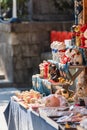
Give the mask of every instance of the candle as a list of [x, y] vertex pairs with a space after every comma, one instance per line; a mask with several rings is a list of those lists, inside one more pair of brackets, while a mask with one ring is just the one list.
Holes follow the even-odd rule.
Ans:
[[13, 0], [13, 16], [11, 17], [16, 18], [17, 18], [17, 4], [16, 0]]

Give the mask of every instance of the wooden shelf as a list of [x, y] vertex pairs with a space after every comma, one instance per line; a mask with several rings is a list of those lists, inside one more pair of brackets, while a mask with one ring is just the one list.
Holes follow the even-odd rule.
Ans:
[[87, 68], [87, 66], [81, 65], [75, 66], [77, 65], [72, 65], [74, 66], [69, 66], [69, 69], [73, 69], [78, 68], [83, 69]]
[[[81, 73], [86, 67], [87, 69], [87, 66], [82, 66], [84, 65], [80, 66], [69, 66], [68, 74], [70, 79], [70, 80], [74, 81]], [[76, 69], [76, 72], [73, 74], [70, 72], [70, 69]]]

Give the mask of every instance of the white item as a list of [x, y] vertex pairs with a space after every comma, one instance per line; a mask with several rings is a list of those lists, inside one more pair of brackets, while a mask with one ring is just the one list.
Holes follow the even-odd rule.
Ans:
[[12, 16], [13, 18], [17, 18], [17, 1], [15, 0], [13, 0], [13, 12]]
[[67, 39], [65, 40], [64, 41], [64, 42], [66, 46], [66, 48], [70, 48], [72, 45], [72, 43], [71, 39]]

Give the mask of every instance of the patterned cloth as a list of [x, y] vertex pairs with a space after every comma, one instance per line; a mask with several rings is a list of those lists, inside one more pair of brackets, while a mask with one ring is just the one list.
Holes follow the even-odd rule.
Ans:
[[46, 94], [46, 96], [52, 93], [51, 90], [52, 92], [51, 87], [51, 83], [46, 79], [40, 78], [39, 75], [35, 74], [37, 75], [33, 75], [32, 78], [32, 88], [36, 91], [38, 91], [45, 96]]

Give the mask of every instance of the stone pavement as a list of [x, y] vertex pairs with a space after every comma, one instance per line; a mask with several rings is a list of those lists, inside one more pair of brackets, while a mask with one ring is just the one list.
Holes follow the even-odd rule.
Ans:
[[6, 120], [5, 122], [4, 114], [3, 113], [6, 107], [7, 106], [9, 101], [10, 101], [10, 96], [11, 98], [12, 94], [13, 96], [16, 91], [20, 91], [21, 89], [20, 90], [16, 88], [0, 88], [0, 130], [8, 130], [7, 127]]

